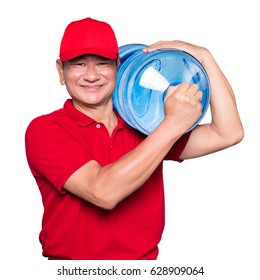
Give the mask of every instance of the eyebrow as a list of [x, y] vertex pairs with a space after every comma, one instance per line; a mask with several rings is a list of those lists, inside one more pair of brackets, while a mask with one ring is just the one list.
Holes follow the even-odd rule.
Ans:
[[93, 56], [100, 59], [105, 60], [112, 60], [110, 59], [99, 55], [93, 54], [83, 54], [85, 55], [81, 55], [71, 59], [70, 61], [73, 61], [71, 62], [76, 61], [82, 59], [84, 59], [88, 56]]

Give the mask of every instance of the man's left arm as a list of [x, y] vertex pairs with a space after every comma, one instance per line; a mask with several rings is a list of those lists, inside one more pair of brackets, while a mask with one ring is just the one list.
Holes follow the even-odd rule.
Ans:
[[212, 118], [210, 123], [196, 126], [193, 130], [186, 146], [181, 155], [180, 159], [186, 159], [198, 157], [218, 151], [239, 143], [243, 139], [244, 133], [242, 124], [239, 115], [234, 93], [227, 79], [221, 70], [211, 53], [207, 49], [180, 41], [160, 41], [144, 49], [144, 52], [149, 52], [158, 49], [170, 48], [183, 50], [194, 56], [202, 64], [208, 75], [210, 83], [211, 91], [210, 109]]

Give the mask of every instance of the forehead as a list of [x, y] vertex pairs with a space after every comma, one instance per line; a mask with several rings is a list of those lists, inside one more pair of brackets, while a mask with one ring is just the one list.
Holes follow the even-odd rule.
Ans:
[[69, 61], [74, 61], [86, 59], [90, 58], [100, 60], [105, 60], [109, 61], [112, 60], [105, 57], [99, 55], [93, 54], [83, 54], [85, 55], [81, 55], [74, 58]]

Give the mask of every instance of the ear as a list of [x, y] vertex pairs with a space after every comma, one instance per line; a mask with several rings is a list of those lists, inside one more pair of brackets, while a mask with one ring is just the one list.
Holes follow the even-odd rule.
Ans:
[[56, 67], [59, 75], [59, 79], [62, 86], [63, 85], [65, 84], [64, 73], [64, 67], [63, 62], [59, 59], [57, 59], [56, 62]]
[[117, 60], [117, 69], [120, 65], [120, 57], [118, 55]]

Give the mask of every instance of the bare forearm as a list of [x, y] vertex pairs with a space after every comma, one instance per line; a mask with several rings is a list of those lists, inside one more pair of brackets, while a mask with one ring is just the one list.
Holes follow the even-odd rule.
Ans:
[[164, 158], [173, 145], [191, 126], [201, 114], [201, 106], [200, 102], [202, 94], [197, 87], [183, 82], [181, 85], [169, 88], [165, 100], [165, 118], [155, 131], [150, 135], [136, 148], [116, 162], [100, 169], [95, 180], [97, 188], [110, 204], [114, 205], [139, 188], [151, 175]]
[[177, 131], [169, 133], [169, 130], [163, 122], [159, 127], [136, 148], [115, 162], [109, 165], [99, 169], [95, 180], [96, 184], [96, 189], [101, 192], [96, 196], [103, 196], [105, 201], [108, 203], [108, 208], [112, 208], [120, 201], [138, 189], [151, 175], [163, 159], [173, 145], [179, 138], [183, 134]]

